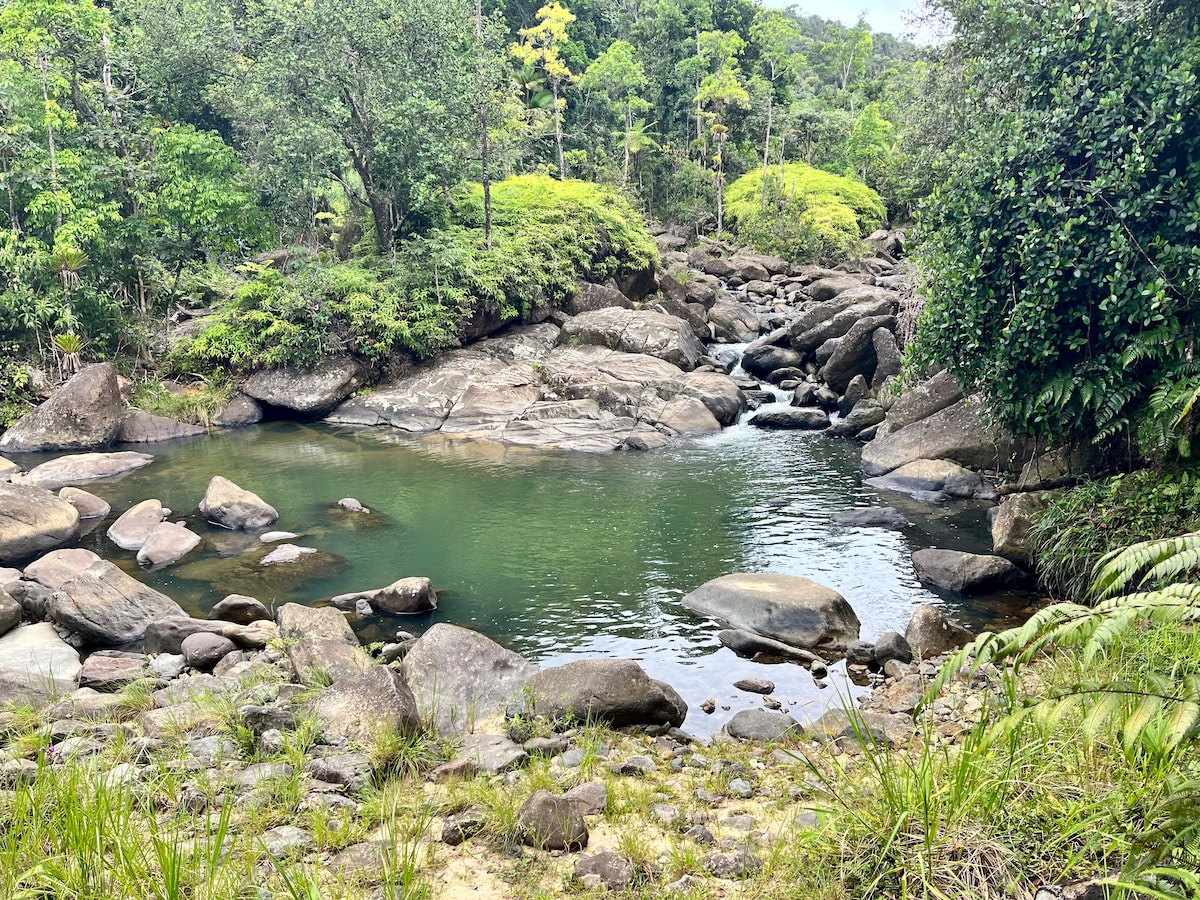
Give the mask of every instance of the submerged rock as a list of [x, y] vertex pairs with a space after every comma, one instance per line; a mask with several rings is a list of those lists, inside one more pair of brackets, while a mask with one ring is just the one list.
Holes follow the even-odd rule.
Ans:
[[83, 484], [111, 479], [144, 467], [153, 462], [154, 457], [148, 454], [131, 451], [75, 454], [61, 457], [37, 466], [21, 477], [21, 483], [56, 491], [65, 486]]

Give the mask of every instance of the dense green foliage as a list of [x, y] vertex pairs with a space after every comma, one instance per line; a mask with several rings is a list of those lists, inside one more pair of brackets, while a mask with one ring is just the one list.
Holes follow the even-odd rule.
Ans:
[[516, 321], [540, 305], [554, 307], [574, 292], [580, 278], [603, 279], [645, 270], [657, 252], [633, 206], [612, 190], [584, 182], [555, 180], [547, 176], [520, 176], [492, 186], [493, 241], [489, 250], [483, 232], [482, 191], [478, 185], [464, 187], [454, 202], [455, 217], [445, 228], [402, 242], [397, 249], [398, 265], [387, 271], [355, 262], [328, 264], [316, 258], [288, 276], [271, 267], [247, 266], [248, 276], [201, 334], [176, 348], [173, 364], [184, 371], [247, 371], [263, 367], [316, 364], [323, 356], [349, 352], [380, 364], [400, 355], [424, 359], [457, 344], [460, 327], [477, 314]]
[[766, 174], [758, 170], [743, 175], [728, 188], [725, 208], [730, 220], [736, 224], [739, 236], [759, 250], [798, 260], [820, 259], [830, 261], [846, 258], [861, 250], [863, 237], [881, 224], [885, 215], [884, 205], [878, 194], [859, 181], [825, 172], [800, 163], [771, 167]]
[[1044, 589], [1056, 597], [1074, 600], [1085, 597], [1096, 563], [1108, 553], [1137, 542], [1198, 529], [1200, 525], [1200, 471], [1193, 466], [1164, 473], [1148, 470], [1086, 482], [1071, 489], [1049, 495], [1046, 509], [1041, 513], [1030, 532], [1029, 539], [1036, 561], [1038, 578]]
[[1155, 3], [1059, 2], [1028, 4], [1018, 0], [946, 0], [960, 25], [955, 44], [969, 79], [956, 156], [946, 178], [924, 207], [925, 238], [921, 256], [929, 294], [914, 353], [917, 362], [946, 364], [964, 384], [983, 389], [998, 420], [1020, 431], [1057, 438], [1107, 439], [1134, 422], [1155, 389], [1197, 375], [1192, 361], [1200, 269], [1200, 130], [1200, 32], [1193, 18]]

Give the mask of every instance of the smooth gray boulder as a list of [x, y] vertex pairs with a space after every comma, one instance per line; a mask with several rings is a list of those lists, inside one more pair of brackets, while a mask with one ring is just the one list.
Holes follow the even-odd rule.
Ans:
[[682, 598], [682, 604], [694, 612], [726, 622], [733, 628], [751, 632], [803, 649], [840, 651], [859, 637], [860, 623], [849, 603], [836, 591], [804, 578], [779, 574], [737, 573], [719, 577], [704, 584]]
[[52, 590], [56, 590], [95, 563], [101, 561], [101, 557], [89, 550], [82, 548], [70, 548], [52, 551], [25, 566], [23, 578], [36, 582]]
[[368, 602], [375, 611], [401, 615], [416, 614], [432, 611], [437, 608], [437, 596], [430, 579], [423, 577], [406, 577], [398, 580], [385, 587], [366, 591], [355, 592], [339, 595], [331, 599], [332, 605], [342, 609], [354, 609], [360, 600]]
[[530, 756], [522, 747], [503, 734], [469, 733], [461, 736], [462, 744], [456, 759], [471, 764], [478, 773], [499, 774], [522, 766]]
[[190, 636], [197, 633], [217, 634], [228, 638], [240, 647], [250, 649], [262, 649], [271, 640], [279, 636], [279, 632], [273, 622], [259, 621], [246, 625], [216, 620], [195, 619], [185, 615], [166, 618], [152, 622], [146, 628], [143, 640], [143, 650], [148, 654], [177, 654], [182, 652], [182, 644]]
[[977, 594], [993, 592], [1029, 583], [1029, 575], [1011, 562], [1003, 557], [940, 549], [921, 549], [912, 554], [913, 565], [921, 582], [964, 594]]
[[757, 413], [748, 420], [748, 424], [759, 428], [777, 430], [824, 430], [830, 426], [831, 420], [827, 412], [817, 407], [793, 407], [786, 409], [770, 410]]
[[926, 659], [960, 648], [972, 642], [975, 636], [968, 630], [948, 620], [939, 608], [929, 603], [916, 607], [906, 628], [904, 636], [915, 657]]
[[792, 349], [771, 344], [765, 343], [747, 347], [742, 356], [742, 365], [746, 372], [752, 375], [765, 378], [771, 373], [778, 369], [801, 366], [804, 361], [803, 355]]
[[742, 740], [757, 742], [774, 742], [802, 735], [802, 729], [795, 719], [784, 713], [757, 708], [738, 711], [725, 725], [722, 731], [731, 737]]
[[234, 395], [214, 417], [212, 421], [215, 426], [227, 428], [243, 427], [256, 424], [262, 420], [263, 416], [262, 409], [258, 402], [251, 398], [239, 393]]
[[981, 475], [950, 460], [938, 459], [920, 459], [904, 465], [884, 475], [868, 479], [864, 483], [872, 487], [908, 494], [918, 494], [924, 492], [940, 492], [955, 498], [981, 498], [994, 496], [994, 492]]
[[0, 450], [19, 452], [91, 449], [109, 446], [117, 436], [126, 406], [120, 395], [115, 367], [110, 361], [86, 366], [63, 385], [50, 398], [6, 430], [0, 437]]
[[212, 620], [226, 621], [244, 625], [257, 621], [273, 621], [273, 617], [265, 605], [255, 598], [237, 594], [231, 594], [216, 603], [210, 611], [208, 618]]
[[580, 283], [578, 292], [567, 299], [563, 305], [563, 311], [572, 316], [597, 310], [615, 307], [632, 308], [632, 302], [619, 290], [608, 285], [588, 283]]
[[199, 505], [199, 509], [206, 519], [214, 524], [233, 530], [255, 531], [267, 528], [278, 520], [278, 512], [255, 493], [245, 490], [222, 476], [213, 476]]
[[324, 690], [312, 701], [310, 708], [327, 738], [336, 735], [369, 744], [383, 731], [393, 731], [403, 736], [416, 735], [421, 727], [420, 715], [413, 694], [401, 676], [386, 666], [370, 665], [364, 671], [346, 676]]
[[1009, 471], [1019, 471], [1029, 455], [1029, 444], [1001, 430], [986, 426], [981, 418], [979, 405], [965, 399], [901, 429], [876, 438], [863, 446], [862, 469], [868, 476], [882, 475], [920, 459], [946, 459], [968, 468]]
[[677, 396], [666, 402], [658, 414], [649, 414], [644, 417], [654, 425], [667, 430], [671, 434], [691, 435], [715, 433], [721, 431], [721, 425], [702, 401], [684, 396]]
[[183, 558], [197, 548], [202, 541], [201, 537], [179, 523], [163, 522], [152, 529], [136, 556], [138, 565], [155, 567], [167, 565]]
[[573, 872], [575, 879], [585, 883], [593, 879], [608, 891], [620, 891], [629, 887], [633, 882], [635, 872], [633, 864], [627, 859], [612, 851], [603, 851], [592, 856], [579, 858], [575, 863]]
[[870, 746], [895, 747], [907, 745], [916, 733], [916, 728], [911, 715], [855, 710], [852, 714], [844, 709], [833, 709], [823, 714], [807, 731], [814, 739], [824, 742], [843, 740], [852, 741]]
[[401, 665], [401, 671], [415, 696], [422, 716], [431, 723], [438, 734], [448, 736], [466, 733], [481, 723], [502, 714], [507, 707], [516, 700], [528, 680], [539, 671], [537, 666], [518, 654], [504, 648], [482, 634], [449, 624], [436, 623], [412, 644]]
[[832, 274], [832, 275], [813, 281], [806, 286], [805, 291], [815, 302], [826, 302], [849, 291], [856, 290], [864, 286], [863, 276], [848, 274]]
[[302, 683], [310, 685], [326, 680], [335, 683], [343, 678], [361, 673], [372, 665], [371, 659], [363, 650], [343, 614], [336, 609], [328, 607], [313, 608], [291, 603], [281, 605], [276, 615], [280, 635], [286, 646], [288, 658]]
[[1047, 504], [1047, 493], [1035, 491], [1013, 494], [1002, 499], [991, 527], [994, 554], [1025, 565], [1032, 563], [1032, 554], [1028, 539], [1030, 529]]
[[[791, 344], [798, 351], [805, 353], [814, 351], [831, 339], [842, 339], [860, 320], [894, 315], [896, 308], [895, 296], [884, 291], [841, 308], [842, 298], [835, 301], [823, 310], [815, 308], [804, 313], [789, 326], [792, 337]], [[806, 324], [818, 318], [819, 313], [838, 310], [826, 318], [822, 318], [805, 330], [799, 330]], [[834, 354], [840, 349], [842, 341], [838, 341]]]
[[221, 635], [205, 632], [195, 632], [181, 642], [181, 651], [188, 665], [203, 671], [211, 670], [223, 657], [237, 649], [236, 644], [231, 640]]
[[523, 695], [532, 713], [556, 721], [603, 722], [613, 727], [632, 725], [681, 725], [686, 715], [687, 705], [673, 688], [662, 682], [650, 678], [636, 661], [623, 659], [595, 659], [580, 661], [542, 670], [530, 677]]
[[197, 437], [207, 435], [207, 428], [148, 413], [139, 409], [128, 409], [122, 419], [116, 439], [117, 443], [151, 443]]
[[134, 579], [109, 562], [102, 560], [94, 563], [59, 588], [50, 598], [48, 612], [53, 619], [97, 646], [118, 646], [141, 640], [149, 623], [168, 618], [187, 616], [174, 600]]
[[53, 491], [68, 485], [77, 485], [113, 479], [153, 463], [153, 456], [135, 451], [116, 451], [118, 452], [71, 454], [38, 465], [19, 478], [21, 483]]
[[557, 797], [544, 790], [539, 790], [524, 802], [518, 812], [517, 823], [523, 843], [541, 850], [579, 850], [587, 846], [589, 836], [587, 827], [582, 814], [572, 801], [564, 797]]
[[570, 345], [577, 343], [602, 346], [628, 353], [643, 354], [659, 358], [678, 366], [685, 371], [691, 371], [705, 353], [705, 348], [695, 336], [687, 322], [671, 316], [647, 310], [636, 311], [619, 308], [608, 308], [582, 313], [566, 322], [559, 337], [560, 344]]
[[251, 398], [273, 406], [308, 414], [318, 414], [328, 412], [366, 383], [369, 373], [365, 366], [351, 357], [325, 359], [312, 369], [289, 367], [259, 371], [250, 376], [242, 386], [243, 393]]
[[0, 637], [0, 694], [7, 700], [19, 700], [44, 701], [57, 694], [67, 693], [77, 688], [82, 666], [78, 651], [60, 638], [53, 623], [43, 622], [15, 628]]
[[0, 566], [19, 563], [75, 541], [80, 535], [80, 518], [75, 507], [45, 490], [21, 484], [0, 483]]
[[141, 548], [152, 531], [163, 521], [165, 515], [164, 508], [158, 499], [147, 499], [136, 504], [121, 515], [108, 529], [107, 535], [119, 548], [136, 551]]
[[58, 496], [69, 503], [77, 509], [81, 520], [102, 519], [109, 515], [111, 508], [110, 504], [93, 494], [78, 488], [67, 486], [58, 491]]
[[689, 372], [682, 380], [681, 395], [699, 400], [722, 426], [733, 425], [747, 404], [746, 396], [733, 380], [724, 374], [705, 372]]

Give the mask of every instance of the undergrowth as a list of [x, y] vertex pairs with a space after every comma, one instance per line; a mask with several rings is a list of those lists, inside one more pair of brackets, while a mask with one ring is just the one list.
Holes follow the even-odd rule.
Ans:
[[1039, 582], [1050, 595], [1059, 599], [1079, 599], [1087, 594], [1097, 562], [1108, 552], [1142, 541], [1190, 531], [1200, 526], [1200, 466], [1193, 465], [1163, 472], [1149, 469], [1088, 482], [1048, 496], [1048, 503], [1031, 528], [1028, 539], [1036, 564]]

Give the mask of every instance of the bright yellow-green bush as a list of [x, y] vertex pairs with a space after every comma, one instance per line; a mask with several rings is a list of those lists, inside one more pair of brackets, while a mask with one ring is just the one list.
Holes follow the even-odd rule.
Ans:
[[757, 169], [740, 177], [729, 186], [725, 194], [726, 214], [741, 239], [763, 252], [773, 253], [797, 262], [845, 258], [862, 249], [861, 238], [884, 222], [886, 211], [880, 196], [862, 183], [799, 163], [790, 163], [781, 167], [770, 167], [764, 183], [763, 171]]

